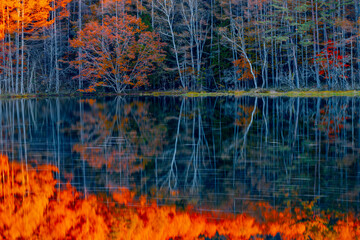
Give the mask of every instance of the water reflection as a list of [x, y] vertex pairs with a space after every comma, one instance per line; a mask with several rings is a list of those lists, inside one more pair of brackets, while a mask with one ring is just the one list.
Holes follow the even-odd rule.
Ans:
[[202, 211], [249, 212], [249, 204], [259, 201], [265, 201], [280, 209], [290, 206], [296, 206], [302, 201], [315, 201], [318, 210], [330, 208], [346, 212], [359, 212], [360, 192], [359, 140], [360, 136], [359, 98], [321, 98], [227, 98], [125, 97], [111, 98], [81, 99], [71, 98], [0, 100], [0, 152], [7, 155], [12, 161], [16, 160], [31, 166], [38, 164], [53, 164], [61, 171], [55, 175], [60, 187], [68, 182], [85, 194], [111, 192], [119, 187], [125, 187], [156, 201], [159, 205], [176, 202], [180, 206], [190, 204]]
[[139, 200], [134, 199], [134, 193], [125, 188], [119, 189], [108, 195], [96, 195], [90, 194], [86, 197], [68, 184], [66, 189], [55, 188], [56, 182], [53, 178], [53, 172], [59, 171], [56, 167], [49, 165], [44, 165], [33, 168], [29, 165], [20, 164], [16, 161], [9, 163], [7, 156], [0, 155], [0, 234], [5, 239], [37, 239], [46, 237], [46, 239], [150, 239], [207, 239], [329, 239], [358, 239], [360, 235], [360, 221], [350, 213], [324, 212], [316, 215], [313, 210], [313, 203], [305, 204], [300, 208], [288, 208], [283, 211], [277, 211], [267, 203], [261, 202], [254, 203], [251, 207], [255, 210], [253, 215], [241, 214], [234, 215], [221, 212], [204, 213], [200, 214], [189, 206], [185, 209], [180, 209], [175, 206], [158, 206], [153, 200], [147, 201], [147, 196], [141, 196]]

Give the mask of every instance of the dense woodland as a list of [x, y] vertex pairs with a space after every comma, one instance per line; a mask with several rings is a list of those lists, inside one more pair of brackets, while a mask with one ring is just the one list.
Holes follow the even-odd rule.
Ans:
[[357, 89], [360, 84], [360, 41], [359, 37], [360, 21], [360, 4], [358, 0], [291, 0], [112, 0], [0, 0], [0, 93], [20, 94], [45, 92], [50, 93], [85, 91], [121, 92], [132, 89], [143, 90], [155, 89], [160, 90], [180, 89], [195, 90], [209, 90], [267, 88], [298, 89], [307, 88], [330, 89]]

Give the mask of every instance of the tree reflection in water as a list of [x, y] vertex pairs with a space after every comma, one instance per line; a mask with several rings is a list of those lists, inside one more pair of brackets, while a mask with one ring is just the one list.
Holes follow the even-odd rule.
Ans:
[[323, 210], [331, 209], [344, 213], [359, 214], [360, 169], [359, 160], [360, 131], [359, 100], [355, 98], [337, 97], [324, 99], [316, 98], [253, 98], [249, 97], [231, 98], [127, 97], [93, 99], [57, 98], [52, 99], [0, 100], [0, 151], [9, 156], [11, 162], [19, 161], [27, 168], [45, 164], [56, 166], [59, 171], [54, 173], [59, 193], [68, 182], [86, 197], [101, 193], [110, 203], [113, 192], [120, 188], [129, 189], [138, 196], [147, 196], [148, 201], [156, 201], [157, 205], [175, 204], [179, 207], [190, 205], [201, 212], [243, 213], [254, 214], [255, 210], [249, 206], [257, 202], [267, 202], [277, 210], [300, 206], [305, 201], [314, 202], [313, 211], [318, 214]]
[[0, 154], [0, 237], [7, 239], [30, 238], [62, 239], [66, 238], [81, 239], [176, 239], [197, 239], [225, 237], [231, 239], [249, 239], [253, 237], [260, 239], [266, 239], [272, 236], [279, 236], [283, 239], [355, 239], [360, 237], [360, 221], [351, 214], [328, 213], [314, 214], [312, 203], [292, 210], [288, 208], [280, 212], [263, 202], [253, 203], [251, 207], [256, 210], [257, 214], [252, 216], [241, 214], [234, 215], [222, 214], [199, 213], [193, 209], [179, 210], [174, 206], [158, 206], [154, 201], [151, 205], [143, 195], [138, 201], [133, 199], [134, 194], [126, 189], [120, 189], [107, 196], [108, 201], [104, 202], [104, 197], [90, 194], [84, 198], [69, 183], [65, 189], [56, 190], [56, 181], [51, 173], [59, 171], [56, 167], [51, 165], [37, 166], [36, 169], [20, 164], [16, 162], [9, 162], [6, 156]]

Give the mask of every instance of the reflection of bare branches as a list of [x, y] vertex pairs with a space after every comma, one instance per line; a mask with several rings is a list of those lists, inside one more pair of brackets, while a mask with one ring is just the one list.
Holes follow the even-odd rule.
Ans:
[[195, 140], [196, 118], [194, 115], [193, 119], [192, 142], [192, 152], [187, 168], [185, 175], [185, 184], [186, 184], [190, 174], [189, 173], [191, 166], [193, 169], [192, 178], [190, 190], [192, 192], [197, 192], [199, 186], [201, 181], [201, 177], [199, 169], [200, 167], [200, 162], [205, 169], [206, 167], [206, 161], [205, 163], [206, 156], [204, 148], [204, 144], [207, 151], [209, 158], [210, 156], [210, 150], [205, 134], [201, 115], [200, 108], [198, 111], [198, 138], [196, 143]]
[[198, 186], [198, 179], [200, 176], [198, 177], [198, 172], [199, 158], [200, 152], [199, 147], [201, 139], [201, 134], [200, 125], [201, 117], [199, 112], [199, 118], [198, 123], [199, 121], [198, 136], [198, 141], [196, 145], [195, 140], [195, 131], [196, 119], [197, 118], [193, 117], [193, 123], [192, 138], [193, 142], [192, 147], [193, 149], [187, 169], [185, 176], [185, 182], [186, 184], [189, 175], [189, 171], [191, 166], [192, 166], [194, 170], [192, 183], [191, 186], [191, 192], [193, 192]]
[[[250, 121], [246, 128], [243, 136], [241, 140], [239, 141], [242, 141], [242, 145], [238, 154], [236, 150], [234, 156], [236, 161], [240, 156], [240, 159], [245, 159], [244, 153], [245, 147], [246, 149], [247, 140], [247, 136], [251, 127], [253, 123], [255, 114], [257, 110], [257, 105], [258, 99], [256, 96], [255, 101], [253, 111], [252, 110]], [[238, 134], [236, 130], [235, 137], [236, 137], [236, 139]], [[237, 144], [236, 143], [235, 148], [237, 148]]]
[[292, 147], [294, 147], [297, 139], [298, 126], [299, 118], [299, 106], [300, 108], [299, 102], [299, 98], [296, 99], [297, 104], [296, 111], [296, 118], [294, 130], [293, 141]]
[[243, 143], [240, 153], [243, 158], [243, 156], [244, 148], [246, 147], [247, 137], [249, 131], [253, 123], [254, 116], [257, 109], [257, 104], [258, 98], [256, 97], [253, 111], [252, 111], [250, 123], [248, 125], [245, 131], [243, 138]]
[[262, 96], [263, 108], [263, 113], [262, 113], [264, 118], [265, 126], [265, 143], [267, 143], [268, 133], [269, 132], [268, 129], [268, 124], [267, 117], [268, 117], [265, 110], [266, 104], [263, 97]]
[[[208, 166], [212, 164], [210, 160], [212, 157], [209, 144], [206, 138], [205, 129], [201, 113], [201, 105], [197, 105], [198, 101], [189, 101], [189, 105], [185, 104], [187, 103], [183, 98], [179, 116], [177, 120], [177, 127], [174, 135], [175, 143], [174, 147], [164, 152], [162, 158], [168, 161], [164, 161], [164, 166], [159, 169], [166, 169], [161, 178], [160, 185], [162, 189], [170, 190], [170, 193], [177, 192], [180, 186], [184, 187], [184, 190], [191, 190], [188, 192], [193, 193], [198, 192], [202, 182], [201, 174]], [[187, 109], [187, 107], [192, 107], [192, 110]], [[169, 119], [174, 119], [174, 117], [170, 117]], [[183, 129], [179, 127], [184, 126]]]
[[183, 99], [181, 104], [179, 116], [178, 120], [177, 131], [176, 135], [174, 148], [171, 161], [170, 168], [169, 172], [167, 173], [166, 180], [169, 190], [171, 190], [176, 189], [177, 185], [177, 180], [178, 182], [177, 176], [178, 178], [177, 171], [176, 156], [178, 141], [180, 130], [181, 119], [184, 103], [184, 99]]

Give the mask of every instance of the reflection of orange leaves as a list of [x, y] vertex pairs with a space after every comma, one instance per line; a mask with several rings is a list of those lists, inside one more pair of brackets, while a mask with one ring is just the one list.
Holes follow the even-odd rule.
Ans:
[[[239, 110], [238, 115], [239, 117], [235, 119], [235, 124], [238, 126], [247, 126], [250, 122], [252, 113], [254, 110], [254, 106], [250, 106], [240, 105], [240, 112]], [[255, 115], [258, 111], [256, 108], [255, 113]]]
[[125, 188], [121, 189], [111, 196], [116, 203], [105, 204], [103, 199], [90, 194], [86, 200], [73, 187], [68, 184], [65, 190], [56, 189], [52, 173], [57, 168], [50, 166], [44, 166], [26, 171], [26, 166], [16, 163], [9, 163], [7, 157], [0, 155], [0, 237], [6, 239], [26, 238], [31, 239], [105, 239], [111, 238], [116, 239], [197, 239], [201, 236], [205, 238], [213, 238], [216, 234], [232, 239], [265, 239], [269, 236], [280, 234], [281, 239], [358, 239], [360, 235], [360, 221], [352, 216], [335, 215], [339, 221], [330, 226], [331, 215], [316, 216], [313, 211], [313, 203], [305, 204], [302, 210], [298, 209], [293, 210], [287, 209], [281, 212], [275, 210], [267, 203], [254, 204], [255, 209], [261, 212], [262, 223], [253, 217], [241, 213], [235, 217], [231, 215], [222, 215], [220, 219], [208, 214], [200, 214], [195, 212], [190, 208], [186, 211], [177, 211], [175, 206], [158, 206], [154, 203], [147, 205], [147, 199], [143, 196], [138, 200], [134, 200], [134, 193]]
[[179, 194], [179, 190], [170, 190], [170, 195], [174, 197], [174, 196], [178, 196]]
[[47, 204], [54, 191], [54, 187], [56, 182], [53, 178], [51, 172], [55, 168], [49, 168], [49, 171], [39, 171], [41, 172], [32, 171], [26, 172], [24, 166], [14, 163], [9, 164], [7, 157], [0, 155], [1, 166], [0, 173], [1, 174], [0, 181], [1, 188], [0, 197], [0, 229], [1, 235], [8, 239], [23, 238], [29, 238], [36, 229], [40, 223], [44, 220], [43, 215], [45, 213]]
[[[213, 235], [215, 234], [215, 229], [213, 226], [206, 230], [207, 223], [204, 217], [195, 214], [193, 215], [186, 213], [181, 213], [176, 211], [175, 207], [158, 207], [155, 205], [136, 209], [129, 211], [123, 216], [123, 220], [117, 223], [116, 224], [116, 232], [118, 232], [118, 239], [149, 239], [149, 237], [160, 240], [165, 239], [175, 238], [179, 237], [183, 239], [197, 239], [200, 234]], [[129, 224], [123, 224], [127, 222]]]
[[62, 191], [59, 195], [59, 201], [51, 201], [49, 205], [47, 214], [48, 224], [40, 226], [40, 236], [47, 236], [51, 239], [64, 239], [65, 237], [75, 239], [105, 239], [109, 230], [106, 224], [103, 216], [99, 213], [101, 202], [98, 202], [96, 198], [92, 196], [85, 200], [79, 198], [75, 190], [68, 185], [67, 190]]
[[334, 227], [334, 229], [337, 234], [337, 239], [342, 240], [346, 240], [359, 239], [360, 235], [360, 222], [357, 218], [357, 220], [352, 216], [348, 216], [347, 221], [342, 220], [338, 221]]
[[273, 236], [274, 236], [279, 232], [283, 239], [304, 239], [303, 235], [306, 230], [306, 225], [301, 221], [304, 216], [297, 214], [292, 215], [288, 209], [283, 212], [279, 212], [272, 209], [268, 206], [265, 206], [267, 210], [263, 210], [263, 215], [266, 221], [263, 226], [263, 231]]
[[37, 170], [28, 168], [25, 172], [25, 166], [17, 163], [13, 163], [9, 164], [7, 157], [0, 155], [0, 183], [1, 187], [0, 198], [0, 236], [6, 239], [27, 238], [33, 239], [37, 236], [46, 236], [47, 239], [64, 239], [66, 236], [78, 239], [104, 239], [108, 233], [108, 229], [105, 223], [103, 215], [99, 214], [99, 210], [98, 203], [94, 197], [84, 200], [80, 199], [75, 190], [68, 186], [68, 190], [57, 193], [55, 186], [56, 182], [53, 178], [52, 172], [58, 170], [52, 166], [40, 166]]
[[[83, 112], [83, 124], [76, 123], [76, 129], [83, 127], [83, 136], [84, 142], [74, 144], [73, 151], [79, 153], [82, 159], [86, 161], [90, 166], [98, 169], [105, 166], [112, 171], [117, 172], [126, 169], [130, 169], [127, 173], [136, 172], [145, 167], [151, 157], [162, 151], [164, 135], [166, 129], [162, 126], [157, 126], [153, 117], [148, 113], [149, 105], [138, 101], [133, 101], [128, 104], [121, 105], [121, 111], [114, 115], [108, 105], [100, 103], [99, 102], [88, 110]], [[108, 141], [110, 136], [118, 139], [121, 144], [108, 146], [104, 149], [104, 142]]]
[[330, 106], [326, 106], [322, 109], [320, 109], [321, 119], [319, 123], [319, 129], [326, 132], [330, 140], [334, 140], [338, 135], [346, 126], [343, 124], [345, 120], [347, 120], [351, 118], [344, 115], [346, 115], [346, 111], [344, 111], [347, 107], [347, 105], [342, 105], [341, 108], [341, 112], [336, 114], [331, 114], [334, 110], [334, 108]]
[[91, 107], [92, 106], [96, 103], [96, 99], [81, 99], [80, 102], [88, 103]]
[[113, 199], [118, 203], [122, 205], [127, 205], [127, 204], [132, 202], [135, 194], [128, 189], [126, 188], [122, 188], [117, 192], [113, 193]]
[[257, 234], [261, 233], [260, 226], [255, 220], [254, 218], [246, 216], [247, 215], [239, 215], [234, 219], [236, 220], [227, 220], [223, 221], [218, 224], [218, 231], [220, 235], [230, 236], [231, 239], [248, 239], [252, 236], [256, 236]]

